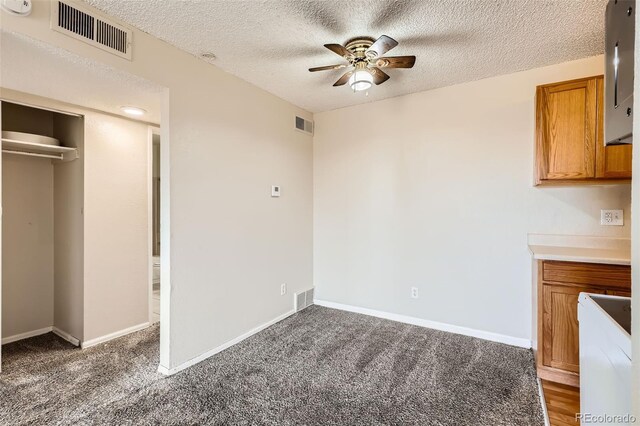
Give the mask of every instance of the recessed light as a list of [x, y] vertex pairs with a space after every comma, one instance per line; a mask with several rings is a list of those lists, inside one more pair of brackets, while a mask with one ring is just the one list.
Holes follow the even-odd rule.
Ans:
[[216, 59], [216, 55], [210, 52], [205, 52], [201, 54], [201, 57], [206, 58], [204, 59], [214, 60]]
[[141, 116], [145, 114], [147, 112], [144, 109], [132, 106], [124, 106], [120, 107], [121, 111], [129, 115], [136, 116]]

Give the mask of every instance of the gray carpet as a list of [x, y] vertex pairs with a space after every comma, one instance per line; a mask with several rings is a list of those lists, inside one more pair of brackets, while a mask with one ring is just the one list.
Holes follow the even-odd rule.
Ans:
[[168, 378], [158, 374], [158, 326], [85, 350], [76, 349], [52, 333], [3, 346], [3, 372], [0, 376], [0, 424], [172, 425], [228, 424], [251, 425], [261, 424], [352, 425], [544, 425], [531, 351], [472, 338], [315, 306], [304, 311], [187, 370]]

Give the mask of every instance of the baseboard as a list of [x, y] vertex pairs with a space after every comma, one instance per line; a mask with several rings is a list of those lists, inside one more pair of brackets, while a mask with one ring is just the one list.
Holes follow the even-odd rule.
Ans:
[[539, 395], [545, 423], [545, 426], [550, 426], [550, 421], [546, 404], [546, 401], [543, 387], [540, 378], [537, 378], [536, 380], [539, 392]]
[[4, 338], [2, 338], [1, 343], [2, 345], [14, 342], [28, 338], [33, 337], [40, 335], [45, 334], [52, 331], [52, 326], [47, 327], [23, 333], [18, 334]]
[[63, 339], [67, 341], [75, 346], [80, 346], [80, 340], [76, 338], [70, 334], [54, 326], [53, 328], [52, 326], [52, 332]]
[[206, 359], [234, 345], [284, 319], [294, 314], [296, 310], [292, 310], [271, 320], [227, 342], [196, 357], [173, 368], [168, 368], [160, 365], [157, 371], [165, 375], [173, 375]]
[[367, 315], [390, 320], [442, 331], [473, 337], [528, 349], [531, 348], [531, 340], [520, 338], [454, 325], [413, 317], [349, 305], [315, 299], [314, 304], [321, 306]]
[[150, 324], [147, 320], [147, 322], [143, 323], [118, 331], [96, 338], [81, 342], [82, 350], [96, 345], [102, 343], [115, 339], [146, 328], [150, 326]]

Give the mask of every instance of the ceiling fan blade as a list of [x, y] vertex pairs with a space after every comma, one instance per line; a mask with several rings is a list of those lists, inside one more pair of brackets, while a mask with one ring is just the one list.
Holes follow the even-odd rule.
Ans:
[[353, 53], [351, 52], [343, 46], [339, 44], [325, 44], [324, 46], [328, 49], [332, 51], [342, 57], [346, 59], [353, 57]]
[[398, 45], [398, 42], [390, 37], [386, 36], [387, 35], [382, 35], [379, 39], [375, 41], [373, 45], [366, 51], [366, 55], [370, 57], [380, 57]]
[[349, 65], [347, 64], [340, 64], [336, 65], [325, 66], [310, 68], [309, 71], [312, 72], [341, 69], [346, 67]]
[[342, 76], [333, 84], [334, 88], [336, 86], [341, 86], [347, 83], [347, 82], [353, 73], [353, 71], [349, 71]]
[[391, 77], [385, 73], [381, 70], [375, 67], [370, 67], [369, 70], [373, 77], [373, 81], [376, 85], [380, 85], [381, 84], [388, 80]]
[[386, 57], [380, 58], [375, 61], [375, 65], [380, 68], [411, 68], [414, 66], [416, 58], [415, 56], [399, 56], [395, 57]]

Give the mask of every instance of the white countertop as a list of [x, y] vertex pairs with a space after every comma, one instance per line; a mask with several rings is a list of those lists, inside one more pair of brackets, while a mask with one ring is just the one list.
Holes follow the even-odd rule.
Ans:
[[608, 264], [625, 265], [631, 265], [630, 239], [620, 238], [577, 236], [549, 235], [539, 234], [529, 234], [528, 239], [529, 250], [532, 252], [534, 259], [543, 260], [550, 260]]

